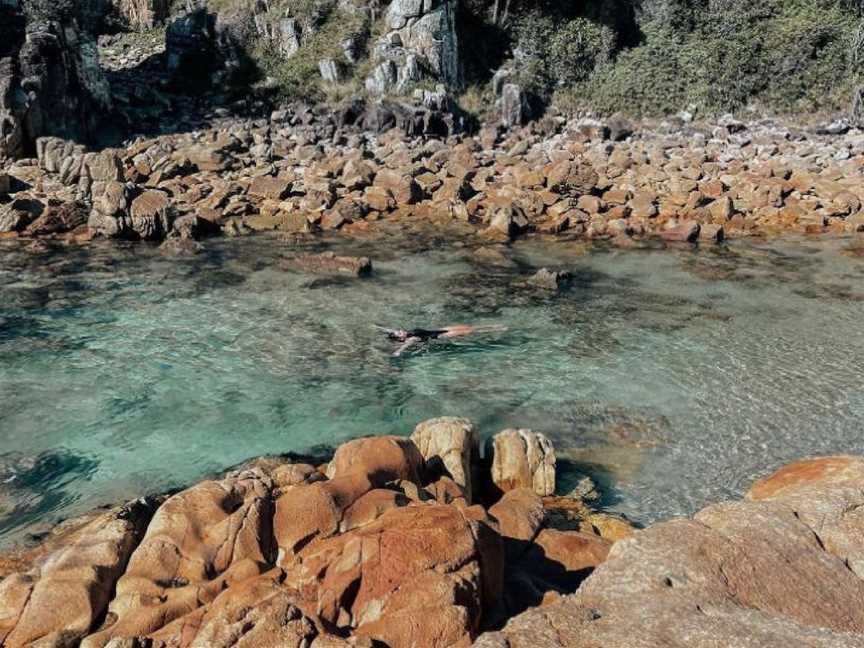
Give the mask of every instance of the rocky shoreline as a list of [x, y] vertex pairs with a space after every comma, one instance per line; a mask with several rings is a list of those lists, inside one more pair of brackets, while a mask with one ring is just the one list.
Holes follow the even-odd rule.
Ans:
[[137, 139], [124, 148], [88, 152], [83, 146], [55, 138], [37, 140], [37, 158], [8, 161], [0, 170], [0, 235], [5, 239], [44, 239], [82, 245], [96, 237], [165, 241], [170, 252], [195, 253], [206, 236], [282, 231], [290, 243], [326, 230], [367, 238], [383, 227], [431, 227], [453, 238], [476, 236], [482, 241], [503, 242], [538, 234], [565, 240], [606, 240], [619, 247], [691, 243], [711, 244], [730, 238], [771, 235], [784, 232], [854, 234], [864, 229], [861, 186], [864, 134], [844, 127], [808, 132], [769, 123], [746, 124], [729, 119], [710, 126], [666, 123], [648, 127], [617, 120], [605, 122], [550, 117], [518, 130], [487, 126], [477, 134], [440, 138], [407, 136], [380, 105], [380, 120], [394, 128], [371, 130], [350, 112], [293, 106], [259, 120], [223, 119], [207, 130]]
[[328, 461], [317, 466], [284, 457], [264, 457], [174, 494], [149, 497], [59, 525], [39, 545], [3, 555], [0, 564], [0, 641], [5, 646], [159, 647], [308, 646], [476, 646], [486, 648], [534, 646], [743, 646], [864, 646], [862, 558], [864, 554], [864, 460], [847, 456], [797, 462], [754, 484], [743, 501], [710, 506], [691, 519], [675, 519], [635, 531], [626, 520], [594, 510], [577, 494], [555, 495], [555, 451], [543, 435], [527, 430], [505, 430], [481, 445], [476, 428], [466, 419], [444, 417], [420, 423], [410, 437], [365, 437], [342, 444]]

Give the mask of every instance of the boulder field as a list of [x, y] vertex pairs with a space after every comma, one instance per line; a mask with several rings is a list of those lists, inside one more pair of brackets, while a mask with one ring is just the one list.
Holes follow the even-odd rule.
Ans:
[[483, 444], [470, 420], [446, 417], [420, 423], [410, 437], [365, 437], [342, 444], [328, 462], [307, 463], [282, 457], [264, 457], [171, 495], [153, 496], [61, 524], [38, 545], [6, 554], [0, 561], [0, 644], [9, 648], [79, 646], [83, 648], [254, 647], [336, 648], [340, 646], [441, 647], [614, 646], [864, 646], [864, 458], [840, 457], [807, 460], [788, 466], [754, 485], [743, 501], [709, 507], [690, 519], [671, 520], [637, 531], [621, 518], [593, 511], [575, 495], [555, 496], [555, 451], [543, 435], [527, 430], [505, 430]]
[[772, 123], [744, 123], [630, 125], [623, 136], [601, 121], [550, 117], [517, 130], [488, 125], [478, 133], [440, 137], [412, 136], [399, 128], [369, 129], [347, 108], [310, 108], [293, 104], [260, 119], [221, 118], [204, 130], [135, 138], [122, 148], [91, 151], [70, 141], [48, 137], [36, 140], [36, 157], [0, 162], [0, 238], [52, 238], [81, 245], [96, 237], [142, 240], [195, 239], [221, 234], [236, 236], [258, 231], [277, 231], [292, 239], [323, 231], [338, 231], [349, 237], [368, 237], [391, 226], [436, 228], [460, 238], [475, 237], [478, 242], [505, 242], [530, 234], [562, 239], [601, 239], [621, 247], [637, 247], [649, 239], [653, 245], [716, 244], [724, 239], [784, 232], [851, 234], [864, 230], [862, 175], [864, 171], [864, 134], [857, 130], [803, 130]]

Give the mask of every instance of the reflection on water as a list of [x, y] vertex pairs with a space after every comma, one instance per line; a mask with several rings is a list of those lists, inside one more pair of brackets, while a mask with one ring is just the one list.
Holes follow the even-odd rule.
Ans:
[[98, 464], [95, 460], [73, 454], [63, 449], [47, 451], [34, 456], [22, 455], [16, 452], [4, 452], [0, 459], [0, 535], [28, 525], [38, 525], [46, 511], [62, 509], [73, 504], [77, 498], [76, 489], [73, 485], [77, 480], [86, 480], [96, 471]]
[[[76, 250], [0, 248], [0, 540], [14, 540], [23, 530], [108, 502], [181, 485], [255, 455], [332, 446], [354, 435], [409, 432], [423, 418], [447, 414], [469, 415], [487, 435], [507, 426], [533, 427], [551, 436], [570, 470], [588, 470], [606, 489], [605, 504], [642, 522], [691, 512], [708, 502], [738, 495], [754, 477], [803, 454], [863, 451], [864, 385], [858, 354], [864, 346], [864, 259], [841, 254], [844, 241], [742, 242], [711, 250], [625, 251], [597, 249], [586, 255], [584, 245], [523, 242], [512, 248], [513, 267], [483, 265], [471, 251], [426, 238], [333, 245], [337, 251], [373, 256], [376, 276], [362, 281], [305, 276], [278, 270], [276, 260], [287, 250], [285, 242], [260, 238], [207, 242], [207, 252], [189, 259], [165, 258], [151, 247], [107, 244]], [[460, 322], [508, 325], [508, 333], [439, 343], [403, 359], [390, 358], [391, 345], [372, 324], [431, 327]], [[575, 276], [570, 291], [559, 294], [524, 287], [522, 278], [540, 266], [568, 269]]]

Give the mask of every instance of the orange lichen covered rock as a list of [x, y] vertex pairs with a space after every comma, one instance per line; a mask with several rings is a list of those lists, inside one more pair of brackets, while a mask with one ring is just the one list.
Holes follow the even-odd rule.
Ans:
[[483, 523], [468, 518], [456, 507], [434, 504], [422, 504], [388, 510], [372, 524], [310, 546], [300, 554], [300, 562], [289, 572], [287, 582], [299, 592], [298, 604], [306, 613], [318, 615], [324, 623], [355, 634], [379, 640], [394, 648], [417, 646], [438, 647], [464, 645], [477, 633], [484, 605], [484, 580], [503, 568], [495, 563], [481, 540], [490, 531], [480, 528]]

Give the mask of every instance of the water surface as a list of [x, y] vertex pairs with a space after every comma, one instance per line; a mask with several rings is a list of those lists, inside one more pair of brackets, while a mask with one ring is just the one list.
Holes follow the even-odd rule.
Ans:
[[[19, 245], [0, 245], [0, 542], [12, 542], [59, 519], [140, 494], [178, 487], [255, 455], [326, 448], [362, 434], [407, 433], [423, 418], [446, 414], [469, 416], [486, 436], [511, 425], [547, 432], [559, 450], [565, 492], [579, 470], [592, 474], [604, 487], [604, 504], [643, 523], [678, 514], [690, 514], [707, 503], [738, 496], [754, 478], [800, 455], [864, 451], [864, 374], [861, 369], [864, 261], [841, 254], [845, 241], [738, 242], [711, 250], [623, 251], [585, 248], [575, 243], [524, 242], [513, 247], [514, 268], [494, 268], [474, 262], [471, 250], [422, 238], [332, 244], [334, 250], [371, 254], [377, 266], [374, 277], [363, 281], [305, 276], [278, 269], [277, 262], [291, 247], [275, 238], [209, 240], [204, 255], [169, 259], [148, 245], [97, 245], [82, 249], [24, 249]], [[373, 324], [433, 327], [458, 322], [508, 325], [507, 334], [439, 344], [397, 361]], [[521, 286], [522, 279], [540, 266], [571, 270], [575, 278], [570, 290], [557, 295]]]

